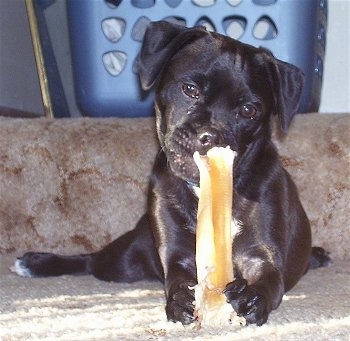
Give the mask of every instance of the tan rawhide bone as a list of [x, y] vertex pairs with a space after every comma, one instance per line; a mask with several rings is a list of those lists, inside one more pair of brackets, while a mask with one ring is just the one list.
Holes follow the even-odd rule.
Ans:
[[244, 319], [237, 316], [230, 304], [226, 302], [226, 298], [223, 292], [227, 284], [233, 280], [232, 247], [232, 235], [231, 231], [232, 219], [233, 181], [232, 169], [235, 153], [229, 148], [215, 147], [208, 151], [207, 156], [200, 156], [197, 151], [193, 156], [200, 173], [200, 189], [197, 219], [196, 242], [196, 260], [198, 284], [195, 288], [195, 314], [198, 328], [204, 325], [222, 325], [230, 323], [245, 324]]

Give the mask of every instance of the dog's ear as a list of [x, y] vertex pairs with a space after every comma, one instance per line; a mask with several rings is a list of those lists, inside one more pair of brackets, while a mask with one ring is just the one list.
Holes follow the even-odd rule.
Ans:
[[279, 88], [277, 92], [276, 103], [276, 110], [279, 117], [280, 123], [283, 131], [287, 130], [291, 122], [299, 107], [302, 92], [305, 78], [303, 72], [297, 67], [291, 64], [278, 60], [276, 61], [278, 73], [277, 78], [279, 78]]
[[204, 27], [187, 28], [183, 26], [165, 21], [151, 22], [146, 31], [137, 64], [140, 79], [143, 90], [147, 90], [151, 88], [166, 63], [181, 47], [197, 38], [197, 37], [202, 36], [205, 31]]
[[268, 60], [267, 64], [272, 72], [271, 78], [272, 88], [274, 92], [274, 114], [278, 115], [281, 127], [283, 131], [287, 131], [290, 124], [299, 107], [303, 87], [305, 78], [303, 72], [297, 67], [291, 64], [282, 61], [275, 58], [270, 51], [263, 49]]

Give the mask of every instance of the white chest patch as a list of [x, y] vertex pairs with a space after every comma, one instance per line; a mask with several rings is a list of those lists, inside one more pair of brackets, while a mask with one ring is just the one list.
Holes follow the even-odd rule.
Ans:
[[243, 223], [240, 221], [233, 218], [232, 221], [231, 229], [232, 237], [233, 238], [239, 234], [240, 234], [243, 228]]
[[195, 194], [198, 199], [200, 195], [200, 188], [197, 186], [192, 186], [192, 190], [194, 194]]

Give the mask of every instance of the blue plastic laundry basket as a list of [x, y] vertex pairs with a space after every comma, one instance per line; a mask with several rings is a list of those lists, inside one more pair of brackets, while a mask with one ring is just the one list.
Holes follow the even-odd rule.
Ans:
[[317, 111], [319, 106], [323, 72], [323, 67], [326, 38], [327, 10], [327, 0], [67, 0], [67, 7], [71, 44], [76, 96], [78, 104], [85, 115], [97, 117], [109, 116], [130, 117], [153, 116], [153, 92], [145, 95], [141, 91], [138, 78], [134, 70], [134, 62], [139, 51], [144, 32], [148, 22], [165, 19], [175, 20], [188, 26], [203, 25], [217, 32], [256, 46], [263, 46], [271, 50], [277, 58], [295, 64], [303, 70], [306, 76], [306, 83], [299, 112]]

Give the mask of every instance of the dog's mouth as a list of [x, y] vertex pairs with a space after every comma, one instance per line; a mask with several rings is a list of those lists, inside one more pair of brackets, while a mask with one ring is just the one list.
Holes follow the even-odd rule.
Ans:
[[199, 172], [197, 167], [193, 159], [193, 154], [185, 154], [178, 152], [174, 150], [169, 150], [167, 154], [168, 156], [168, 162], [171, 169], [174, 174], [189, 183], [198, 187], [199, 183]]
[[163, 148], [167, 156], [169, 166], [174, 174], [192, 185], [199, 186], [199, 172], [192, 155], [197, 151], [202, 155], [206, 155], [207, 151], [215, 146], [222, 147], [230, 146], [234, 150], [236, 149], [233, 143], [227, 139], [224, 138], [224, 134], [218, 132], [211, 129], [204, 131], [196, 132], [192, 132], [188, 130], [180, 129], [176, 129], [166, 141]]

